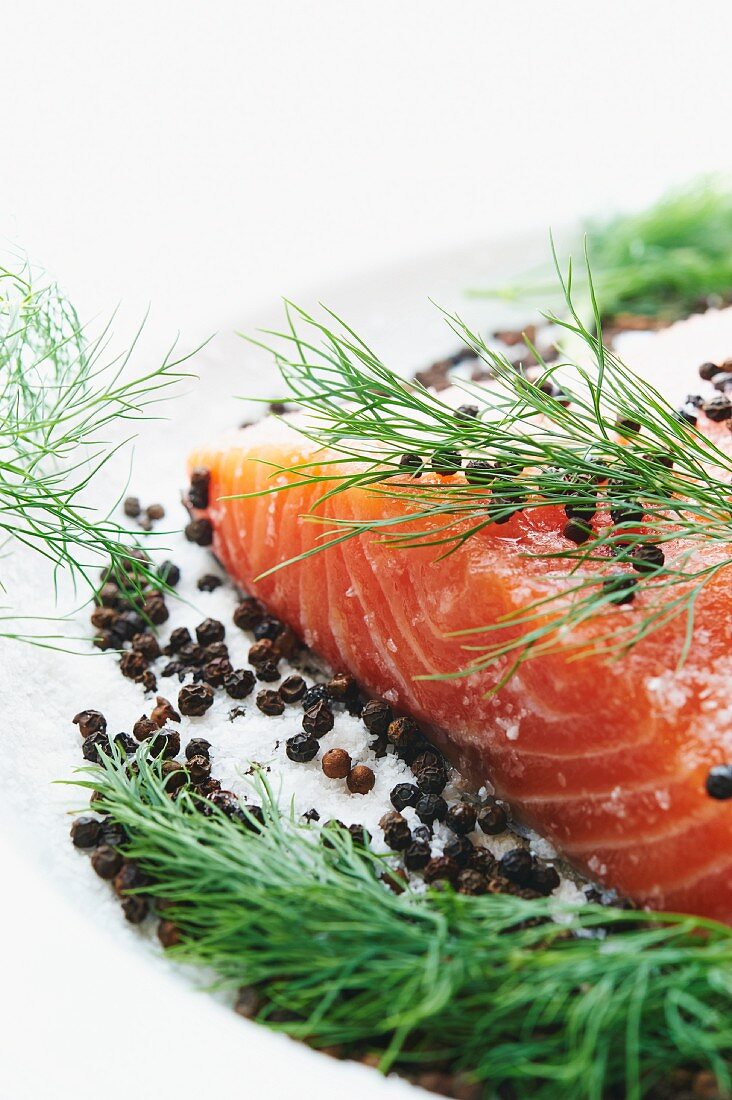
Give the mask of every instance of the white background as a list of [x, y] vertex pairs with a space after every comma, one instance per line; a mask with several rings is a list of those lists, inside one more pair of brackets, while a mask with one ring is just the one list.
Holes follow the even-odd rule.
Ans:
[[[700, 171], [730, 168], [730, 5], [726, 2], [515, 3], [433, 0], [278, 0], [42, 3], [0, 3], [0, 243], [24, 249], [64, 284], [86, 317], [125, 302], [125, 317], [152, 303], [156, 329], [191, 339], [234, 323], [282, 294], [294, 294], [360, 271], [511, 231], [641, 202]], [[4, 897], [0, 909], [4, 1002], [13, 1017], [0, 1028], [0, 1094], [4, 1100], [78, 1095], [192, 1097], [217, 1089], [277, 1096], [294, 1087], [300, 1097], [343, 1095], [337, 1069], [293, 1046], [286, 1059], [222, 1010], [200, 1056], [192, 1052], [200, 996], [175, 985], [165, 971], [128, 958], [70, 908], [53, 909], [47, 887], [8, 841], [0, 845]], [[346, 1085], [353, 1097], [380, 1092], [376, 1077], [356, 1073]], [[127, 1056], [120, 1057], [121, 1005], [134, 985], [140, 992], [125, 1025]], [[157, 1086], [143, 1084], [155, 1063], [174, 1061]], [[32, 736], [32, 731], [3, 730], [3, 736]]]

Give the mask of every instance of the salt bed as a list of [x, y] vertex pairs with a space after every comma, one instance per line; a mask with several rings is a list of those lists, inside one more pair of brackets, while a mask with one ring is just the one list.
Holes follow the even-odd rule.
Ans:
[[[36, 649], [14, 642], [2, 642], [5, 731], [1, 776], [5, 826], [47, 875], [102, 922], [116, 922], [126, 936], [139, 940], [139, 930], [126, 926], [109, 886], [96, 877], [84, 859], [68, 841], [69, 810], [83, 806], [83, 795], [53, 781], [69, 777], [82, 762], [80, 739], [70, 719], [78, 710], [93, 707], [107, 715], [110, 732], [129, 731], [135, 720], [155, 703], [137, 685], [122, 678], [113, 655], [95, 653], [89, 645], [88, 609], [71, 615], [66, 632], [82, 638], [75, 653]], [[285, 755], [284, 741], [300, 730], [301, 707], [289, 706], [281, 717], [265, 717], [255, 706], [253, 696], [239, 703], [219, 691], [214, 705], [203, 718], [184, 718], [180, 725], [182, 746], [194, 735], [211, 741], [212, 772], [224, 786], [249, 796], [249, 772], [254, 762], [266, 768], [281, 805], [302, 814], [315, 806], [323, 821], [332, 818], [363, 824], [373, 835], [375, 848], [384, 850], [378, 820], [390, 806], [389, 791], [398, 782], [412, 778], [408, 768], [393, 754], [375, 762], [368, 746], [370, 738], [360, 720], [339, 712], [333, 731], [321, 740], [322, 751], [339, 744], [357, 761], [373, 765], [377, 784], [368, 796], [351, 795], [343, 782], [325, 779], [318, 759], [308, 764], [292, 764]], [[153, 556], [170, 558], [181, 567], [180, 600], [168, 600], [171, 616], [160, 632], [163, 643], [174, 626], [193, 626], [207, 616], [223, 621], [234, 667], [246, 667], [246, 652], [252, 639], [231, 624], [237, 595], [228, 582], [212, 593], [199, 593], [195, 583], [200, 574], [217, 570], [210, 555], [163, 528], [183, 522], [180, 497], [186, 453], [194, 444], [233, 426], [241, 415], [227, 398], [231, 379], [220, 374], [207, 378], [206, 401], [193, 392], [176, 405], [175, 428], [144, 428], [139, 441], [130, 489], [146, 503], [162, 502], [168, 514], [152, 541], [161, 548]], [[697, 376], [698, 365], [705, 360], [719, 361], [732, 355], [732, 309], [709, 311], [657, 333], [630, 333], [617, 339], [618, 354], [677, 403], [689, 392], [712, 392]], [[5, 561], [4, 582], [26, 614], [48, 614], [49, 575], [26, 551], [17, 548]], [[514, 834], [491, 838], [475, 833], [472, 838], [498, 855], [518, 842]], [[584, 897], [572, 878], [564, 876], [556, 892], [564, 900]], [[178, 678], [159, 681], [159, 693], [176, 701]], [[529, 838], [537, 855], [551, 859], [554, 853], [545, 840]], [[448, 831], [437, 825], [433, 848], [438, 854]], [[454, 774], [446, 796], [458, 796], [462, 785]], [[245, 715], [230, 720], [231, 708], [244, 705]], [[118, 466], [109, 473], [123, 482], [124, 471]]]

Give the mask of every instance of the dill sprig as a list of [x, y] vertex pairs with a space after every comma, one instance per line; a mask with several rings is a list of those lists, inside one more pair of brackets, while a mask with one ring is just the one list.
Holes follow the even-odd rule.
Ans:
[[301, 825], [279, 810], [263, 778], [257, 786], [266, 824], [261, 830], [245, 810], [237, 823], [209, 804], [204, 816], [201, 798], [187, 788], [171, 799], [157, 763], [147, 761], [142, 749], [132, 769], [118, 755], [84, 771], [77, 784], [96, 793], [95, 808], [123, 824], [129, 837], [123, 851], [152, 878], [143, 891], [164, 903], [164, 916], [179, 927], [183, 941], [170, 952], [180, 960], [214, 969], [224, 986], [255, 984], [264, 998], [259, 1021], [318, 1046], [336, 1045], [379, 1052], [383, 1072], [395, 1067], [406, 1073], [437, 1065], [486, 1082], [488, 1096], [503, 1082], [512, 1082], [518, 1096], [600, 1099], [613, 1094], [638, 1099], [676, 1067], [712, 1070], [723, 1092], [732, 1085], [732, 930], [714, 922], [674, 914], [632, 912], [592, 905], [573, 906], [550, 899], [531, 901], [508, 895], [462, 896], [447, 890], [393, 894], [380, 880], [388, 865], [336, 826], [322, 831]]
[[[274, 571], [352, 537], [374, 536], [397, 548], [432, 547], [439, 557], [456, 551], [477, 534], [523, 510], [571, 507], [599, 517], [584, 545], [525, 553], [547, 563], [545, 593], [500, 619], [464, 630], [465, 648], [472, 654], [465, 668], [441, 671], [437, 676], [462, 675], [490, 665], [502, 665], [499, 687], [523, 662], [559, 648], [567, 655], [620, 654], [681, 617], [686, 623], [678, 658], [682, 664], [691, 643], [696, 605], [705, 587], [731, 564], [730, 456], [682, 417], [649, 382], [634, 374], [602, 341], [601, 319], [588, 264], [588, 278], [594, 310], [594, 329], [589, 329], [574, 306], [571, 263], [565, 280], [557, 268], [568, 316], [547, 316], [586, 351], [578, 361], [539, 362], [539, 376], [531, 381], [454, 315], [446, 315], [449, 324], [489, 367], [495, 382], [489, 387], [460, 383], [478, 410], [477, 417], [460, 416], [438, 395], [393, 373], [335, 314], [321, 322], [293, 305], [287, 305], [288, 326], [271, 348], [288, 389], [287, 398], [306, 414], [292, 425], [325, 451], [290, 468], [273, 467], [288, 479], [276, 478], [261, 493], [287, 492], [310, 483], [323, 488], [308, 517], [329, 527], [304, 554], [273, 566]], [[377, 518], [324, 518], [319, 509], [330, 497], [355, 489], [399, 503]], [[483, 462], [485, 483], [428, 473], [435, 463], [456, 452], [462, 463]], [[650, 546], [663, 548], [667, 559], [639, 576], [632, 567], [642, 549]], [[619, 613], [617, 582], [639, 588], [632, 614]], [[415, 463], [405, 477], [403, 455]], [[619, 435], [618, 422], [633, 426]], [[556, 515], [557, 535], [563, 521]]]
[[91, 338], [56, 284], [37, 285], [28, 266], [15, 271], [0, 268], [0, 529], [8, 541], [21, 543], [52, 563], [55, 586], [61, 569], [68, 573], [74, 585], [94, 586], [90, 571], [100, 564], [108, 565], [110, 577], [123, 578], [127, 591], [150, 585], [164, 587], [141, 553], [141, 543], [112, 516], [119, 501], [114, 495], [102, 511], [89, 506], [86, 492], [113, 456], [130, 438], [111, 444], [106, 434], [121, 423], [150, 417], [152, 406], [173, 396], [178, 382], [188, 375], [179, 368], [188, 356], [176, 357], [172, 348], [161, 365], [132, 377], [128, 367], [142, 330], [142, 325], [126, 353], [106, 359], [110, 338], [110, 325]]
[[[690, 315], [711, 295], [727, 301], [732, 291], [732, 191], [727, 180], [713, 177], [695, 181], [667, 195], [647, 209], [636, 213], [619, 215], [607, 220], [591, 220], [584, 225], [584, 232], [593, 263], [595, 285], [605, 321], [626, 315], [649, 316], [666, 323]], [[536, 274], [494, 291], [475, 290], [470, 293], [518, 301], [540, 301], [545, 305], [554, 288], [544, 275]]]

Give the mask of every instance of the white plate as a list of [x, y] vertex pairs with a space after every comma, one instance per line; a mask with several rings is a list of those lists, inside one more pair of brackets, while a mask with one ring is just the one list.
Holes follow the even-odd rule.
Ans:
[[[126, 728], [143, 708], [139, 687], [122, 680], [111, 658], [83, 657], [3, 643], [2, 751], [0, 755], [0, 854], [4, 878], [0, 928], [4, 950], [4, 999], [13, 1016], [4, 1026], [0, 1074], [0, 1096], [14, 1100], [77, 1097], [98, 1088], [107, 1100], [130, 1095], [185, 1098], [206, 1095], [212, 1088], [271, 1096], [329, 1097], [414, 1096], [414, 1092], [397, 1079], [385, 1081], [360, 1065], [336, 1062], [242, 1020], [197, 987], [201, 977], [174, 968], [153, 942], [125, 923], [107, 885], [95, 877], [85, 857], [74, 851], [68, 839], [69, 809], [83, 803], [79, 795], [52, 782], [68, 777], [81, 762], [79, 736], [69, 720], [76, 711], [96, 704], [79, 685], [80, 662], [94, 660], [100, 684], [114, 683], [119, 713], [108, 714], [111, 728]], [[407, 372], [454, 350], [457, 342], [429, 298], [459, 312], [481, 329], [517, 319], [515, 312], [464, 296], [465, 287], [492, 284], [548, 255], [547, 239], [536, 235], [414, 261], [305, 295], [297, 301], [310, 309], [318, 297], [338, 312], [392, 365]], [[131, 486], [152, 501], [166, 476], [183, 484], [186, 453], [195, 442], [238, 423], [247, 411], [232, 398], [245, 393], [278, 396], [277, 378], [270, 363], [233, 334], [234, 328], [249, 332], [281, 321], [282, 309], [273, 307], [270, 317], [232, 319], [195, 360], [200, 379], [176, 405], [171, 423], [144, 425], [138, 440]], [[3, 564], [9, 592], [15, 608], [48, 612], [46, 569], [17, 551]], [[117, 466], [117, 487], [125, 473]]]

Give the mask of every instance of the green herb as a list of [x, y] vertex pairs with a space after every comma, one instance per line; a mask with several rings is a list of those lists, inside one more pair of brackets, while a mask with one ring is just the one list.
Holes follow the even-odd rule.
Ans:
[[[429, 546], [439, 555], [451, 554], [492, 524], [512, 515], [518, 503], [523, 510], [571, 505], [592, 511], [596, 505], [606, 518], [584, 544], [531, 555], [547, 561], [545, 594], [499, 619], [462, 632], [472, 656], [465, 668], [440, 671], [439, 676], [462, 675], [490, 665], [500, 666], [500, 687], [522, 662], [558, 649], [574, 656], [621, 653], [680, 617], [687, 621], [677, 660], [682, 663], [688, 653], [697, 602], [706, 585], [732, 564], [729, 549], [732, 533], [729, 505], [732, 458], [684, 420], [650, 383], [637, 376], [603, 345], [600, 315], [589, 274], [598, 336], [587, 327], [573, 305], [571, 264], [566, 280], [560, 277], [569, 317], [551, 319], [584, 348], [588, 361], [540, 363], [540, 377], [532, 382], [453, 315], [447, 321], [490, 368], [496, 382], [489, 388], [461, 383], [480, 412], [477, 417], [461, 418], [436, 394], [395, 374], [349, 329], [331, 314], [326, 324], [288, 305], [288, 327], [272, 350], [288, 390], [287, 399], [306, 412], [298, 431], [329, 450], [286, 470], [288, 481], [267, 486], [261, 493], [287, 492], [306, 484], [322, 484], [323, 492], [308, 518], [330, 527], [311, 549], [288, 562], [276, 563], [271, 572], [353, 537], [373, 536], [401, 549]], [[500, 468], [483, 487], [457, 478], [405, 477], [399, 462], [404, 454], [418, 456], [427, 471], [435, 454], [447, 451]], [[641, 581], [632, 614], [617, 611], [617, 591], [606, 581], [620, 570], [632, 574], [633, 554], [646, 546], [665, 546], [667, 563], [653, 567]], [[383, 518], [323, 519], [316, 510], [325, 499], [356, 488], [385, 499]], [[559, 371], [569, 404], [546, 391]], [[630, 440], [617, 435], [617, 420], [637, 424]], [[629, 509], [639, 503], [644, 517], [642, 527]], [[557, 516], [557, 535], [565, 520]]]
[[[68, 571], [75, 585], [94, 586], [89, 570], [102, 564], [109, 565], [112, 578], [129, 574], [130, 548], [141, 546], [112, 516], [119, 499], [110, 499], [102, 513], [86, 504], [86, 492], [112, 457], [128, 440], [111, 445], [104, 434], [121, 422], [146, 418], [152, 405], [173, 396], [175, 385], [186, 376], [179, 368], [186, 357], [174, 358], [172, 349], [160, 367], [131, 377], [128, 368], [141, 329], [126, 354], [105, 360], [110, 335], [109, 326], [94, 338], [87, 335], [75, 312], [55, 285], [36, 285], [28, 268], [12, 271], [0, 267], [0, 529], [9, 541], [22, 543], [53, 563], [55, 582], [59, 570]], [[143, 560], [125, 584], [164, 586]], [[12, 630], [7, 636], [21, 636]]]
[[[697, 181], [665, 197], [648, 209], [636, 214], [621, 215], [607, 221], [590, 221], [585, 227], [587, 246], [592, 257], [596, 288], [605, 321], [626, 314], [652, 316], [666, 323], [691, 314], [710, 295], [728, 299], [732, 290], [732, 192], [725, 180], [707, 179]], [[545, 304], [550, 286], [545, 278], [537, 275], [496, 291], [475, 290], [471, 293], [521, 301], [541, 299]]]
[[508, 895], [462, 896], [449, 891], [394, 894], [379, 881], [385, 860], [355, 846], [347, 831], [329, 829], [327, 846], [316, 831], [280, 814], [263, 779], [259, 787], [267, 827], [237, 823], [210, 806], [210, 817], [200, 813], [200, 800], [186, 789], [171, 800], [156, 764], [149, 764], [139, 752], [137, 775], [117, 756], [76, 782], [101, 796], [95, 807], [125, 825], [130, 839], [124, 850], [154, 881], [145, 891], [166, 902], [165, 917], [181, 928], [182, 944], [170, 952], [181, 960], [213, 968], [226, 986], [254, 983], [264, 996], [260, 1021], [319, 1046], [342, 1044], [379, 1051], [382, 1069], [416, 1073], [425, 1065], [465, 1071], [494, 1088], [510, 1080], [520, 1096], [600, 1099], [613, 1094], [636, 1099], [678, 1066], [713, 1070], [723, 1091], [732, 1085], [732, 930], [716, 923], [678, 915], [641, 913], [591, 905], [571, 906], [547, 899], [530, 901]]

